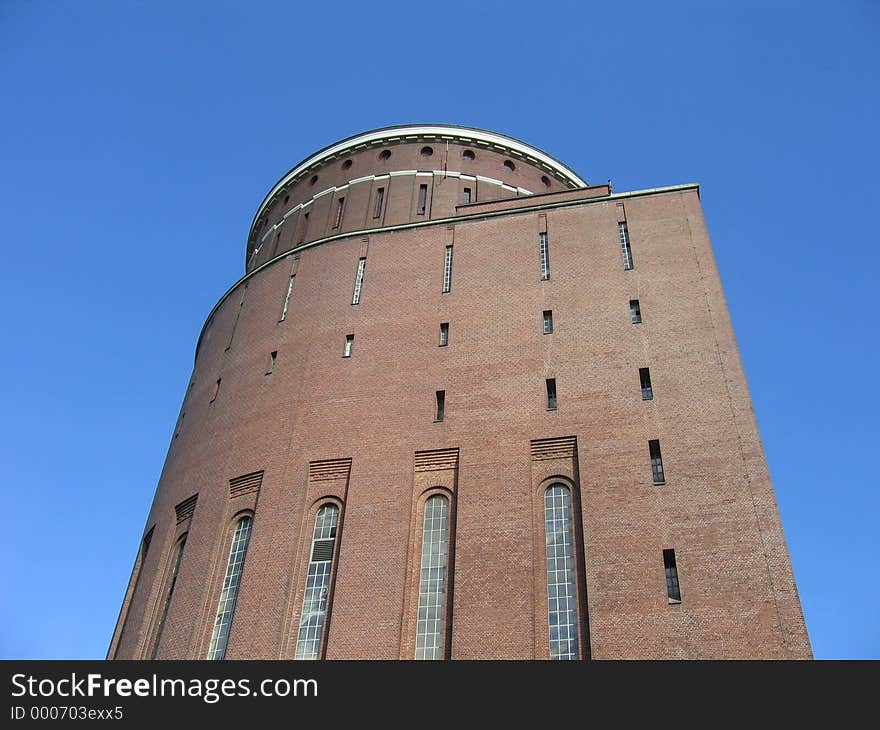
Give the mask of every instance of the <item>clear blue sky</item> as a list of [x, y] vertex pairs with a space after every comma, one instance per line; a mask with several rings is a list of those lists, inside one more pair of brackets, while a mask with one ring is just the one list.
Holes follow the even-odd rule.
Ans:
[[406, 122], [444, 121], [501, 131], [545, 149], [593, 182], [612, 180], [618, 191], [697, 181], [754, 401], [816, 657], [880, 657], [878, 378], [878, 99], [880, 7], [876, 2], [530, 2], [418, 3], [120, 2], [48, 2], [4, 0], [0, 4], [0, 228], [6, 262], [0, 299], [4, 315], [0, 372], [4, 416], [0, 421], [5, 519], [0, 538], [0, 658], [104, 657], [188, 378], [199, 329], [217, 299], [243, 272], [246, 235], [256, 207], [281, 174], [312, 151], [359, 131]]

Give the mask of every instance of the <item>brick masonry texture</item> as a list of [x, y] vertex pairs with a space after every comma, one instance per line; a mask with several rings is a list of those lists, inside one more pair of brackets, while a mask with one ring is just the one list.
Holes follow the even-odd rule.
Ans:
[[[179, 538], [188, 536], [157, 652], [158, 659], [206, 657], [235, 522], [244, 513], [255, 518], [226, 655], [229, 659], [294, 657], [316, 510], [329, 500], [341, 507], [323, 649], [325, 658], [394, 659], [414, 656], [422, 516], [426, 497], [441, 492], [452, 499], [452, 543], [447, 614], [447, 655], [454, 659], [538, 659], [549, 657], [542, 494], [559, 481], [573, 488], [581, 655], [585, 658], [811, 658], [811, 651], [760, 438], [695, 185], [614, 195], [606, 185], [574, 190], [555, 177], [548, 188], [539, 181], [546, 172], [517, 159], [515, 178], [502, 177], [504, 153], [478, 150], [469, 170], [539, 194], [497, 193], [463, 206], [461, 178], [428, 177], [434, 209], [426, 219], [411, 214], [418, 177], [389, 194], [384, 222], [363, 233], [374, 195], [348, 201], [342, 231], [323, 228], [299, 246], [287, 221], [277, 251], [252, 257], [254, 234], [248, 249], [250, 275], [237, 284], [210, 317], [200, 341], [193, 372], [144, 532], [152, 531], [149, 549], [138, 556], [108, 656], [123, 659], [152, 656]], [[376, 147], [353, 154], [350, 178], [418, 168], [423, 140], [408, 140], [381, 164]], [[678, 605], [667, 600], [663, 555], [674, 547], [683, 598]], [[635, 268], [624, 271], [618, 234], [620, 214], [627, 220]], [[666, 482], [653, 484], [648, 440], [660, 439]], [[538, 235], [547, 230], [551, 278], [541, 281]], [[367, 260], [360, 304], [351, 305], [358, 258]], [[442, 294], [444, 251], [454, 250], [451, 292]], [[654, 400], [642, 401], [638, 371], [650, 367]], [[286, 318], [280, 320], [294, 254], [299, 257]], [[557, 379], [558, 409], [547, 409], [545, 378]], [[341, 186], [341, 156], [318, 178]], [[230, 480], [247, 475], [250, 486], [263, 473], [257, 488], [230, 492]], [[306, 177], [288, 193], [290, 206], [306, 199]], [[435, 393], [446, 391], [445, 420], [435, 423]], [[630, 299], [639, 299], [643, 322], [630, 323]], [[543, 335], [542, 311], [553, 310], [554, 332]], [[439, 323], [449, 322], [449, 345], [438, 347]], [[351, 358], [342, 357], [346, 334], [356, 335]], [[562, 444], [548, 456], [539, 446], [545, 438]]]

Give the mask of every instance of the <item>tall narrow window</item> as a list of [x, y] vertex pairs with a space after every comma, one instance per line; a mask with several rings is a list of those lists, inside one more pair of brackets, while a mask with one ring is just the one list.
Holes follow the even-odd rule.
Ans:
[[423, 527], [415, 658], [419, 660], [431, 660], [444, 659], [446, 655], [446, 614], [447, 561], [449, 534], [449, 500], [443, 495], [433, 495], [425, 502]]
[[343, 216], [345, 199], [344, 197], [337, 198], [337, 204], [335, 222], [333, 228], [339, 228], [341, 224]]
[[377, 190], [376, 198], [376, 202], [374, 214], [374, 218], [378, 218], [381, 216], [384, 200], [384, 196], [385, 188], [380, 186]]
[[310, 212], [305, 212], [303, 215], [303, 222], [302, 231], [300, 239], [300, 243], [304, 241], [307, 236]]
[[354, 339], [354, 334], [348, 334], [345, 341], [343, 358], [344, 357], [346, 358], [351, 357]]
[[664, 484], [665, 478], [659, 440], [649, 440], [649, 449], [653, 480], [654, 484]]
[[252, 521], [252, 516], [243, 516], [237, 523], [234, 531], [227, 568], [219, 601], [207, 659], [219, 660], [225, 657], [233, 617], [242, 573], [251, 531]]
[[543, 333], [548, 334], [553, 332], [553, 317], [552, 310], [545, 310], [543, 313]]
[[358, 262], [358, 266], [352, 301], [352, 305], [357, 305], [360, 300], [363, 283], [366, 257], [361, 257]]
[[663, 556], [666, 580], [668, 599], [670, 603], [681, 603], [681, 598], [679, 580], [678, 576], [674, 549], [663, 549]]
[[452, 267], [453, 249], [453, 245], [448, 245], [445, 249], [444, 272], [442, 293], [447, 293], [451, 291]]
[[236, 311], [235, 316], [229, 338], [225, 350], [229, 351], [233, 343], [234, 337], [244, 304], [246, 295], [247, 294], [248, 284], [245, 284], [243, 289], [238, 308]]
[[131, 604], [137, 591], [144, 564], [148, 554], [155, 526], [152, 526], [142, 540], [141, 547], [136, 560], [125, 599], [128, 605], [126, 609], [125, 616], [122, 620], [122, 626], [117, 635], [116, 639], [117, 643], [113, 653], [113, 658], [116, 658], [119, 650], [119, 645], [126, 632], [127, 623], [131, 612]]
[[419, 187], [418, 200], [417, 215], [424, 215], [426, 211], [427, 193], [427, 184], [421, 184]]
[[649, 368], [639, 368], [639, 376], [642, 395], [642, 400], [649, 400], [653, 399], [653, 394], [650, 375]]
[[445, 417], [445, 390], [436, 391], [436, 401], [435, 422], [443, 421]]
[[216, 399], [219, 393], [222, 378], [218, 378], [214, 386], [213, 393], [209, 403], [213, 403]]
[[633, 268], [633, 262], [629, 236], [628, 233], [627, 223], [624, 221], [619, 222], [619, 236], [622, 254], [624, 270], [629, 270]]
[[155, 659], [157, 655], [164, 627], [170, 606], [187, 538], [185, 533], [180, 539], [177, 545], [175, 557], [167, 591], [156, 633], [150, 659]]
[[541, 280], [549, 280], [549, 250], [547, 233], [539, 233], [540, 260], [541, 270]]
[[465, 187], [463, 190], [463, 203], [468, 204], [472, 202], [472, 189], [469, 187]]
[[294, 286], [295, 280], [295, 274], [291, 273], [289, 280], [289, 283], [284, 300], [282, 311], [279, 319], [279, 323], [285, 321], [288, 311], [290, 300]]
[[642, 319], [640, 309], [640, 304], [638, 299], [629, 301], [631, 318], [631, 322], [635, 324], [642, 322]]
[[439, 346], [444, 347], [448, 345], [449, 333], [449, 324], [444, 322], [440, 324]]
[[547, 405], [548, 410], [555, 410], [557, 407], [557, 402], [556, 381], [554, 377], [549, 379], [546, 379]]
[[270, 354], [267, 364], [266, 370], [264, 374], [267, 376], [273, 374], [278, 352], [273, 350]]
[[575, 563], [571, 495], [570, 491], [564, 484], [554, 484], [545, 491], [544, 500], [547, 577], [549, 645], [550, 658], [558, 660], [575, 660], [579, 658], [578, 634], [578, 613], [575, 583]]
[[328, 598], [331, 586], [332, 568], [339, 517], [339, 507], [334, 504], [324, 504], [317, 513], [311, 546], [310, 558], [301, 614], [295, 658], [312, 660], [321, 658], [324, 629], [327, 622]]

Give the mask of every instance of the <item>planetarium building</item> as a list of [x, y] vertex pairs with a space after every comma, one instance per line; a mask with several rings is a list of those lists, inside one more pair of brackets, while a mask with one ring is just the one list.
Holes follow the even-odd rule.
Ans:
[[198, 339], [192, 372], [107, 656], [122, 659], [450, 659], [809, 658], [811, 652], [774, 495], [695, 183], [616, 193], [609, 184], [592, 185], [551, 155], [508, 136], [461, 126], [412, 124], [352, 136], [312, 154], [276, 182], [256, 212], [247, 242], [244, 275], [218, 300]]

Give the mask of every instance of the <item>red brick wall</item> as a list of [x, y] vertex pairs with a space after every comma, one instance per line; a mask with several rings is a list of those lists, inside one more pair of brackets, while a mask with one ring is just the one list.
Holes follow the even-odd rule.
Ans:
[[[290, 258], [284, 256], [246, 280], [225, 299], [207, 324], [183, 407], [185, 417], [171, 445], [146, 528], [156, 527], [137, 589], [122, 610], [129, 617], [116, 654], [120, 659], [147, 654], [178, 529], [174, 506], [195, 493], [199, 495], [159, 653], [163, 659], [206, 656], [235, 515], [250, 508], [255, 516], [227, 658], [292, 658], [315, 511], [323, 497], [344, 503], [326, 645], [327, 658], [395, 658], [412, 656], [421, 507], [426, 488], [443, 487], [453, 496], [455, 530], [450, 654], [454, 658], [542, 658], [548, 656], [541, 488], [560, 475], [577, 489], [579, 590], [589, 615], [582, 615], [582, 653], [597, 658], [808, 658], [811, 653], [762, 447], [695, 187], [645, 194], [523, 197], [511, 210], [481, 213], [462, 208], [458, 220], [397, 230], [345, 237], [302, 250], [287, 318], [278, 322], [290, 275]], [[426, 477], [416, 470], [416, 451], [459, 449], [455, 476]], [[574, 436], [577, 450], [554, 461], [533, 458], [533, 440]], [[351, 459], [347, 481], [330, 484], [310, 478], [310, 462]], [[675, 548], [682, 595], [681, 605], [667, 601], [662, 552]], [[261, 469], [265, 473], [259, 493], [232, 498], [228, 480]], [[617, 221], [623, 203], [636, 266], [622, 269]], [[538, 245], [539, 215], [546, 215], [551, 279], [541, 282]], [[667, 483], [652, 484], [648, 439], [660, 439]], [[441, 294], [444, 249], [454, 243], [453, 290]], [[368, 251], [361, 304], [350, 304], [358, 259]], [[638, 368], [650, 367], [655, 399], [642, 401]], [[547, 411], [544, 381], [553, 376], [557, 382], [558, 410]], [[434, 393], [446, 390], [446, 419], [434, 423]], [[631, 324], [628, 300], [640, 299], [643, 324]], [[553, 309], [554, 333], [542, 334], [542, 311]], [[438, 347], [439, 323], [450, 322], [449, 346]], [[345, 334], [355, 333], [352, 358], [342, 358]], [[279, 352], [272, 375], [264, 375], [270, 351]], [[210, 402], [217, 378], [223, 378], [217, 398]]]

